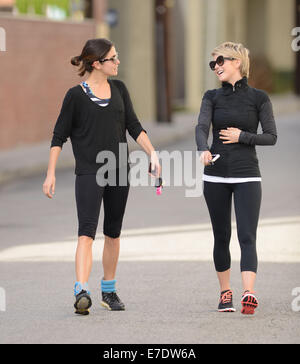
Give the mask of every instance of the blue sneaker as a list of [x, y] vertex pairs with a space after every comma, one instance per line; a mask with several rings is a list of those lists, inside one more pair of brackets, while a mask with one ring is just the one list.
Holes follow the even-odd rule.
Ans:
[[80, 282], [76, 282], [74, 288], [75, 303], [74, 304], [75, 312], [76, 314], [87, 315], [89, 314], [89, 309], [92, 305], [92, 301], [90, 295], [90, 293], [87, 288], [88, 288], [87, 283], [86, 283], [82, 286]]

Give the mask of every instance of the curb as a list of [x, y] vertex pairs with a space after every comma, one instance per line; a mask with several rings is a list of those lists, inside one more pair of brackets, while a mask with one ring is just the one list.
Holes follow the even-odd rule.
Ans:
[[[15, 180], [41, 174], [47, 172], [49, 157], [50, 146], [51, 140], [36, 144], [21, 146], [11, 150], [0, 152], [0, 186]], [[173, 124], [165, 123], [160, 124], [154, 123], [142, 123], [149, 136], [151, 142], [157, 150], [164, 148], [171, 144], [193, 135], [197, 117], [193, 114], [179, 113], [174, 116]], [[71, 142], [69, 141], [63, 145], [63, 149], [57, 162], [56, 171], [75, 168], [75, 162], [73, 154]], [[129, 152], [136, 150], [141, 150], [141, 147], [128, 135], [128, 140]]]

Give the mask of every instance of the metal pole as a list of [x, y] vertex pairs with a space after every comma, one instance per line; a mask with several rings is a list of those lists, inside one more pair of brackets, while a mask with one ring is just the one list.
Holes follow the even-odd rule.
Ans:
[[170, 52], [170, 10], [166, 4], [166, 0], [156, 0], [155, 3], [156, 25], [156, 89], [157, 111], [157, 121], [162, 122], [171, 122], [172, 119], [171, 102], [170, 70], [171, 68], [170, 61], [171, 63]]
[[95, 33], [97, 38], [109, 38], [109, 28], [104, 19], [107, 8], [107, 0], [93, 0], [92, 7], [93, 17], [95, 21], [96, 25], [96, 29]]

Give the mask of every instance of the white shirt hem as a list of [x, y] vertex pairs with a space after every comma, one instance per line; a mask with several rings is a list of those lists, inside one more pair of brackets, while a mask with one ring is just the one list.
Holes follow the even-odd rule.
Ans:
[[262, 181], [261, 177], [244, 177], [238, 178], [240, 177], [226, 177], [210, 176], [203, 174], [203, 181], [217, 183], [237, 183], [256, 182], [260, 182]]

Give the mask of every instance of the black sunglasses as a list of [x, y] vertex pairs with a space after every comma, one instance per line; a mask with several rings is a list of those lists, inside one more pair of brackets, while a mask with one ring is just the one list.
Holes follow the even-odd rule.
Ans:
[[116, 55], [110, 58], [106, 59], [100, 59], [99, 61], [100, 63], [104, 63], [110, 61], [111, 61], [115, 64], [117, 64], [119, 60], [119, 57], [118, 52]]
[[213, 72], [215, 69], [216, 64], [218, 64], [218, 66], [223, 66], [226, 59], [227, 60], [235, 60], [235, 58], [229, 57], [218, 56], [216, 60], [217, 61], [211, 61], [209, 64], [210, 67]]

